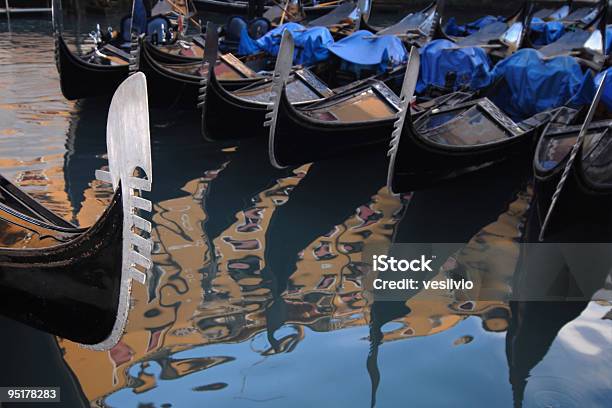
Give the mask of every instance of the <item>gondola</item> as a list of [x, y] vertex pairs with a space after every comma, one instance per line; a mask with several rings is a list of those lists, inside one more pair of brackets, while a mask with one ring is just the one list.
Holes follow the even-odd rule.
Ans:
[[[205, 93], [202, 114], [202, 134], [208, 140], [222, 140], [255, 137], [265, 137], [269, 131], [261, 126], [269, 104], [272, 85], [271, 80], [261, 81], [250, 86], [233, 91], [228, 90], [217, 78], [215, 74], [211, 73]], [[340, 91], [347, 93], [347, 88], [360, 90], [365, 80], [332, 89], [308, 68], [300, 68], [293, 71], [287, 83], [287, 92], [290, 102], [296, 107], [303, 107], [324, 99], [331, 98]], [[420, 34], [410, 40], [428, 42], [433, 31], [436, 17], [436, 9], [433, 5], [428, 7], [422, 12], [412, 13], [398, 23], [381, 31], [385, 35], [387, 29], [394, 35], [398, 33], [402, 34], [422, 30]], [[378, 75], [380, 79], [385, 78], [388, 82], [397, 77], [397, 73]], [[240, 117], [242, 121], [231, 121], [232, 117]], [[384, 85], [379, 88], [383, 89]]]
[[[207, 78], [207, 69], [201, 62], [186, 64], [166, 64], [156, 61], [151, 51], [152, 45], [141, 40], [140, 54], [138, 65], [139, 70], [145, 73], [150, 80], [149, 94], [153, 103], [157, 104], [161, 103], [165, 105], [176, 104], [188, 107], [196, 107], [202, 80]], [[224, 88], [231, 91], [256, 83], [265, 77], [257, 72], [272, 69], [274, 58], [261, 52], [253, 55], [238, 58], [230, 53], [220, 55], [215, 66], [216, 77]], [[333, 20], [327, 20], [331, 24], [335, 21], [341, 21], [353, 14], [355, 9], [359, 7], [358, 3], [353, 3], [353, 8], [345, 8], [345, 15], [335, 15]]]
[[[52, 4], [53, 16], [53, 29], [55, 44], [55, 60], [60, 79], [60, 86], [65, 99], [72, 100], [110, 94], [126, 79], [130, 72], [136, 70], [137, 42], [123, 42], [129, 35], [124, 32], [120, 32], [115, 40], [107, 40], [97, 39], [101, 42], [95, 48], [83, 55], [78, 55], [69, 48], [62, 31], [62, 13], [60, 0], [54, 0]], [[183, 41], [172, 44], [156, 46], [150, 44], [150, 51], [155, 53], [157, 58], [174, 63], [185, 63], [201, 60], [201, 56], [197, 56], [199, 47], [196, 37], [192, 44]], [[170, 21], [167, 16], [156, 15], [148, 20], [147, 27], [153, 28], [156, 24], [170, 26]], [[195, 57], [184, 56], [175, 51], [185, 47], [189, 47], [194, 50]], [[131, 17], [124, 17], [121, 24], [122, 30], [127, 31], [131, 25]], [[150, 42], [151, 36], [147, 36], [146, 42]]]
[[569, 0], [568, 3], [557, 8], [553, 9], [544, 7], [534, 13], [532, 17], [541, 19], [545, 21], [557, 20], [562, 19], [568, 16], [571, 12], [572, 0]]
[[551, 13], [541, 14], [542, 10], [533, 14], [527, 27], [527, 32], [525, 35], [525, 47], [541, 49], [543, 45], [534, 40], [534, 34], [544, 34], [536, 30], [537, 25], [536, 21], [545, 24], [557, 23], [558, 35], [562, 35], [575, 29], [582, 31], [587, 30], [596, 22], [602, 7], [601, 3], [597, 3], [595, 6], [578, 8], [572, 11], [572, 1], [570, 0], [567, 5], [563, 6], [555, 11], [548, 9], [543, 10]]
[[[247, 1], [215, 0], [193, 0], [195, 8], [200, 12], [209, 12], [236, 15], [244, 15], [249, 14], [249, 5]], [[306, 2], [303, 7], [307, 16], [313, 16], [325, 14], [335, 9], [342, 1], [331, 1], [319, 4]], [[274, 4], [276, 2], [270, 1], [265, 4], [264, 8], [266, 11], [278, 6]], [[278, 4], [282, 4], [279, 0]]]
[[95, 173], [101, 180], [112, 184], [115, 192], [110, 204], [95, 224], [88, 228], [78, 228], [50, 211], [5, 179], [0, 177], [0, 300], [0, 313], [34, 327], [83, 344], [95, 349], [109, 349], [117, 343], [125, 326], [129, 307], [129, 297], [132, 280], [144, 283], [148, 271], [152, 265], [150, 258], [152, 243], [148, 235], [152, 225], [140, 216], [140, 211], [151, 211], [151, 203], [140, 196], [140, 191], [149, 191], [151, 187], [151, 161], [145, 76], [137, 72], [120, 85], [114, 96], [109, 110], [107, 136], [109, 172], [99, 171]]
[[121, 55], [113, 56], [109, 65], [88, 62], [83, 58], [74, 54], [68, 47], [62, 35], [58, 31], [55, 34], [55, 56], [57, 69], [60, 77], [60, 85], [63, 96], [68, 100], [72, 100], [107, 94], [118, 87], [120, 83], [128, 77], [129, 71], [129, 54], [117, 49]]
[[[207, 73], [204, 69], [202, 62], [183, 64], [164, 64], [155, 60], [151, 54], [151, 45], [141, 39], [138, 68], [141, 72], [145, 73], [151, 84], [149, 88], [149, 96], [153, 104], [158, 105], [163, 104], [167, 106], [176, 104], [188, 107], [195, 107], [199, 93], [200, 83]], [[257, 73], [257, 67], [265, 68], [266, 60], [263, 55], [257, 55], [248, 59], [240, 59], [229, 53], [220, 55], [215, 65], [215, 71], [226, 88], [233, 89], [238, 89], [257, 82], [262, 79]]]
[[[205, 46], [204, 35], [198, 34], [188, 39], [177, 40], [170, 43], [158, 44], [154, 46], [149, 45], [147, 50], [152, 59], [163, 64], [172, 64], [195, 63], [202, 61]], [[352, 1], [347, 1], [334, 8], [328, 13], [316, 19], [309, 21], [308, 25], [312, 27], [317, 26], [322, 26], [333, 27], [334, 34], [339, 36], [343, 35], [344, 28], [342, 23], [350, 14], [354, 12], [356, 3]], [[236, 47], [233, 43], [239, 41], [236, 37], [228, 41], [228, 36], [233, 37], [239, 36], [242, 33], [238, 31], [232, 33], [228, 33], [232, 21], [237, 20], [241, 20], [247, 27], [250, 32], [251, 24], [255, 24], [253, 30], [260, 30], [264, 34], [273, 27], [273, 23], [264, 17], [256, 18], [248, 22], [242, 16], [233, 16], [228, 21], [228, 23], [220, 35], [220, 41], [231, 51], [236, 51], [229, 47], [227, 43], [231, 43]]]
[[[368, 19], [362, 18], [360, 22], [360, 29], [364, 29], [369, 31], [378, 35], [401, 35], [409, 37], [413, 34], [415, 34], [417, 38], [422, 37], [422, 33], [427, 32], [427, 28], [423, 25], [428, 24], [428, 20], [436, 17], [436, 12], [438, 17], [440, 16], [442, 10], [438, 7], [438, 3], [443, 3], [443, 1], [434, 1], [422, 10], [407, 15], [393, 25], [386, 27], [380, 27], [371, 25]], [[439, 23], [439, 21], [435, 21], [434, 23]]]
[[[512, 98], [512, 91], [504, 86], [509, 78], [503, 76], [499, 82], [488, 88], [486, 92], [464, 103], [448, 108], [430, 110], [413, 122], [409, 111], [405, 110], [396, 123], [396, 128], [389, 153], [391, 158], [388, 185], [396, 193], [421, 189], [434, 184], [451, 180], [463, 174], [475, 171], [491, 164], [511, 158], [529, 158], [544, 127], [559, 111], [572, 103], [558, 106], [552, 105], [545, 110], [535, 109], [528, 117], [514, 120], [498, 104]], [[589, 30], [576, 29], [545, 48], [555, 49], [564, 48], [566, 56], [581, 53], [573, 61], [597, 72], [602, 68], [605, 61], [604, 49], [606, 30], [607, 1], [603, 0], [597, 21]], [[540, 61], [546, 61], [548, 55], [532, 50], [522, 50], [519, 58], [534, 56]], [[579, 42], [566, 40], [580, 38]], [[555, 56], [564, 55], [554, 52]], [[524, 69], [533, 69], [524, 65]]]
[[[400, 109], [400, 99], [384, 82], [373, 81], [303, 108], [292, 106], [285, 91], [281, 92], [274, 110], [278, 111], [271, 125], [269, 143], [270, 162], [279, 167], [295, 165], [333, 157], [342, 154], [348, 154], [353, 150], [377, 148], [382, 152], [391, 138], [394, 122]], [[521, 9], [520, 20], [515, 16], [509, 29], [506, 23], [500, 23], [507, 31], [492, 35], [493, 31], [488, 31], [487, 35], [473, 34], [483, 42], [478, 43], [468, 37], [459, 40], [467, 43], [485, 45], [501, 45], [500, 37], [505, 36], [507, 42], [501, 47], [495, 48], [498, 55], [510, 54], [521, 46], [524, 23], [528, 17], [530, 8], [526, 2]], [[413, 114], [418, 115], [434, 107], [451, 107], [472, 97], [473, 92], [448, 92], [440, 93], [412, 107]]]
[[[586, 124], [583, 132], [584, 120], [584, 112], [568, 108], [559, 113], [545, 129], [536, 149], [533, 163], [535, 179], [535, 193], [533, 213], [530, 225], [530, 241], [535, 242], [546, 239], [554, 239], [558, 241], [570, 233], [574, 236], [584, 225], [589, 225], [588, 234], [594, 241], [588, 242], [599, 242], [603, 239], [594, 237], [603, 235], [608, 243], [612, 237], [609, 232], [612, 225], [612, 126], [610, 109], [607, 104], [601, 103], [591, 122]], [[607, 84], [599, 83], [601, 88], [609, 93], [609, 83], [612, 78], [607, 78]], [[548, 212], [551, 205], [555, 205], [547, 221]], [[578, 142], [580, 132], [584, 133]], [[552, 203], [555, 196], [556, 204]]]
[[[60, 85], [62, 93], [66, 99], [71, 100], [107, 94], [115, 90], [123, 80], [127, 78], [129, 71], [130, 53], [119, 47], [110, 43], [106, 43], [96, 52], [95, 50], [83, 56], [76, 55], [68, 46], [62, 33], [63, 25], [62, 10], [60, 0], [52, 0], [52, 17], [55, 53], [55, 60], [60, 79]], [[131, 21], [121, 23], [123, 29], [131, 26]]]

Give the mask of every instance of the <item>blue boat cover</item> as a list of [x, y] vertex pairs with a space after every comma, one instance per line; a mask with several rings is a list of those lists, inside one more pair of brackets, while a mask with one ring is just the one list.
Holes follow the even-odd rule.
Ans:
[[480, 88], [483, 81], [486, 83], [489, 77], [489, 72], [491, 67], [489, 57], [483, 49], [477, 47], [473, 47], [454, 49], [456, 46], [452, 41], [441, 39], [432, 41], [420, 49], [420, 53], [421, 59], [419, 77], [416, 89], [416, 93], [422, 93], [430, 86], [434, 86], [443, 87], [447, 85], [447, 75], [455, 72], [456, 78], [454, 85], [454, 91], [465, 86]]
[[246, 28], [242, 30], [238, 52], [241, 55], [251, 55], [263, 51], [270, 55], [277, 55], [279, 50], [283, 31], [288, 29], [293, 35], [295, 46], [294, 64], [310, 65], [327, 59], [329, 55], [328, 46], [334, 43], [332, 35], [326, 27], [318, 27], [308, 28], [296, 23], [291, 22], [282, 25], [270, 31], [257, 40], [253, 40], [249, 35]]
[[132, 24], [134, 25], [134, 29], [139, 33], [145, 33], [147, 28], [147, 20], [148, 18], [146, 9], [143, 0], [136, 0], [134, 4], [134, 13], [133, 20]]
[[167, 19], [161, 16], [157, 16], [152, 18], [147, 22], [146, 31], [147, 36], [151, 39], [156, 38], [157, 43], [162, 43], [166, 38], [169, 28]]
[[483, 86], [493, 84], [499, 80], [504, 79], [496, 93], [491, 99], [507, 114], [514, 120], [519, 122], [541, 112], [561, 106], [567, 103], [579, 104], [588, 103], [589, 95], [592, 101], [593, 80], [590, 74], [583, 74], [580, 64], [571, 56], [561, 56], [547, 60], [535, 49], [523, 49], [498, 63], [491, 72], [488, 83], [482, 82]]
[[608, 111], [612, 111], [612, 68], [608, 68], [607, 70], [597, 75], [595, 79], [596, 84], [599, 85], [603, 77], [604, 72], [607, 72], [607, 76], [606, 81], [601, 99], [601, 100], [605, 105]]
[[550, 21], [546, 22], [539, 18], [533, 18], [530, 25], [531, 31], [534, 36], [533, 45], [547, 45], [561, 38], [565, 32], [565, 27], [563, 23], [559, 21]]
[[364, 66], [377, 66], [379, 71], [383, 71], [387, 69], [404, 63], [407, 59], [408, 54], [402, 42], [398, 37], [391, 35], [374, 36], [372, 33], [366, 30], [360, 30], [345, 38], [328, 46], [329, 51], [341, 59], [348, 63]]
[[458, 25], [456, 21], [455, 17], [451, 17], [448, 21], [444, 29], [447, 35], [464, 37], [473, 34], [477, 32], [482, 28], [488, 25], [497, 22], [506, 20], [502, 17], [497, 17], [489, 15], [482, 17], [475, 21], [462, 25]]

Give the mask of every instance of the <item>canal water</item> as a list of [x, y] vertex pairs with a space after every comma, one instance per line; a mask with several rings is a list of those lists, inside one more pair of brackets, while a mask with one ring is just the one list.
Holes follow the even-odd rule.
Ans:
[[[422, 290], [403, 303], [373, 302], [363, 290], [366, 265], [361, 255], [368, 244], [386, 248], [394, 242], [469, 242], [457, 253], [449, 254], [442, 269], [462, 266], [487, 272], [483, 282], [508, 291], [518, 255], [518, 242], [531, 197], [527, 174], [502, 181], [487, 173], [448, 186], [398, 197], [385, 190], [386, 160], [367, 154], [278, 171], [269, 166], [264, 144], [257, 141], [219, 145], [202, 141], [198, 124], [189, 113], [157, 109], [150, 112], [155, 186], [149, 197], [153, 202], [154, 269], [147, 288], [135, 284], [126, 332], [117, 346], [108, 352], [95, 352], [4, 318], [0, 319], [0, 385], [61, 385], [63, 406], [123, 407], [401, 407], [608, 407], [612, 397], [612, 337], [611, 304], [604, 302], [544, 306], [535, 311], [537, 324], [528, 332], [513, 331], [510, 306], [504, 301], [460, 303], [452, 293]], [[68, 102], [62, 97], [54, 61], [50, 22], [43, 19], [13, 19], [10, 28], [3, 19], [0, 24], [0, 172], [64, 218], [85, 227], [93, 223], [109, 203], [112, 191], [94, 179], [94, 171], [106, 167], [105, 125], [108, 99]], [[512, 354], [510, 344], [522, 344]], [[496, 256], [482, 258], [483, 251]]]

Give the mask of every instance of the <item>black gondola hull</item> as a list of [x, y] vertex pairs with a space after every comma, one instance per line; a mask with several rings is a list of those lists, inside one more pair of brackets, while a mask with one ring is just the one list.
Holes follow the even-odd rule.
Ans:
[[[122, 246], [123, 214], [120, 191], [114, 196], [111, 204], [96, 224], [74, 239], [61, 244], [44, 248], [20, 249], [0, 249], [0, 313], [31, 326], [85, 344], [97, 344], [108, 338], [113, 329], [118, 313], [122, 275]], [[6, 228], [7, 220], [0, 217], [0, 225]], [[3, 239], [8, 239], [4, 233]]]
[[335, 157], [347, 155], [360, 150], [373, 149], [383, 154], [390, 141], [393, 128], [393, 119], [367, 122], [353, 122], [355, 123], [313, 121], [298, 112], [288, 100], [284, 90], [278, 109], [274, 138], [271, 142], [270, 152], [274, 157], [274, 161], [282, 166], [292, 166]]
[[206, 93], [202, 113], [202, 133], [205, 139], [213, 141], [252, 138], [265, 138], [268, 133], [268, 128], [263, 127], [266, 111], [266, 105], [254, 103], [235, 97], [220, 84], [215, 75], [211, 73], [210, 82], [206, 88]]
[[[585, 177], [575, 164], [568, 177], [552, 214], [545, 234], [547, 241], [566, 242], [612, 242], [612, 190], [606, 191], [599, 191], [594, 189], [585, 181]], [[528, 242], [537, 242], [544, 219], [551, 204], [552, 198], [559, 183], [565, 163], [550, 174], [545, 175], [535, 170], [533, 213], [529, 220], [527, 238]]]
[[392, 170], [391, 181], [392, 190], [397, 193], [419, 190], [451, 180], [463, 175], [506, 160], [511, 160], [518, 166], [528, 166], [532, 158], [536, 139], [540, 132], [537, 128], [522, 135], [507, 139], [503, 141], [484, 146], [464, 147], [449, 147], [436, 146], [425, 141], [423, 137], [416, 132], [411, 121], [407, 118], [403, 128]]
[[117, 66], [94, 64], [85, 61], [72, 53], [69, 49], [62, 36], [58, 34], [56, 41], [56, 61], [60, 79], [60, 84], [62, 93], [66, 99], [72, 100], [96, 96], [112, 94], [122, 81], [128, 77], [129, 69], [128, 65], [117, 65]]

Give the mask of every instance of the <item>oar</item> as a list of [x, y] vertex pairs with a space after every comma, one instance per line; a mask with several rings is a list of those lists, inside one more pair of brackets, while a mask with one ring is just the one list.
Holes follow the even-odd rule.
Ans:
[[560, 180], [553, 195], [550, 206], [547, 213], [539, 235], [539, 241], [543, 241], [544, 239], [545, 232], [559, 197], [563, 189], [565, 184], [581, 146], [587, 133], [602, 94], [607, 76], [607, 72], [605, 72], [598, 87], [594, 98], [590, 106], [586, 117], [579, 134], [573, 147]]
[[312, 6], [314, 8], [326, 7], [329, 6], [341, 3], [341, 2], [345, 0], [338, 0], [334, 1], [330, 1], [325, 3], [322, 3]]

